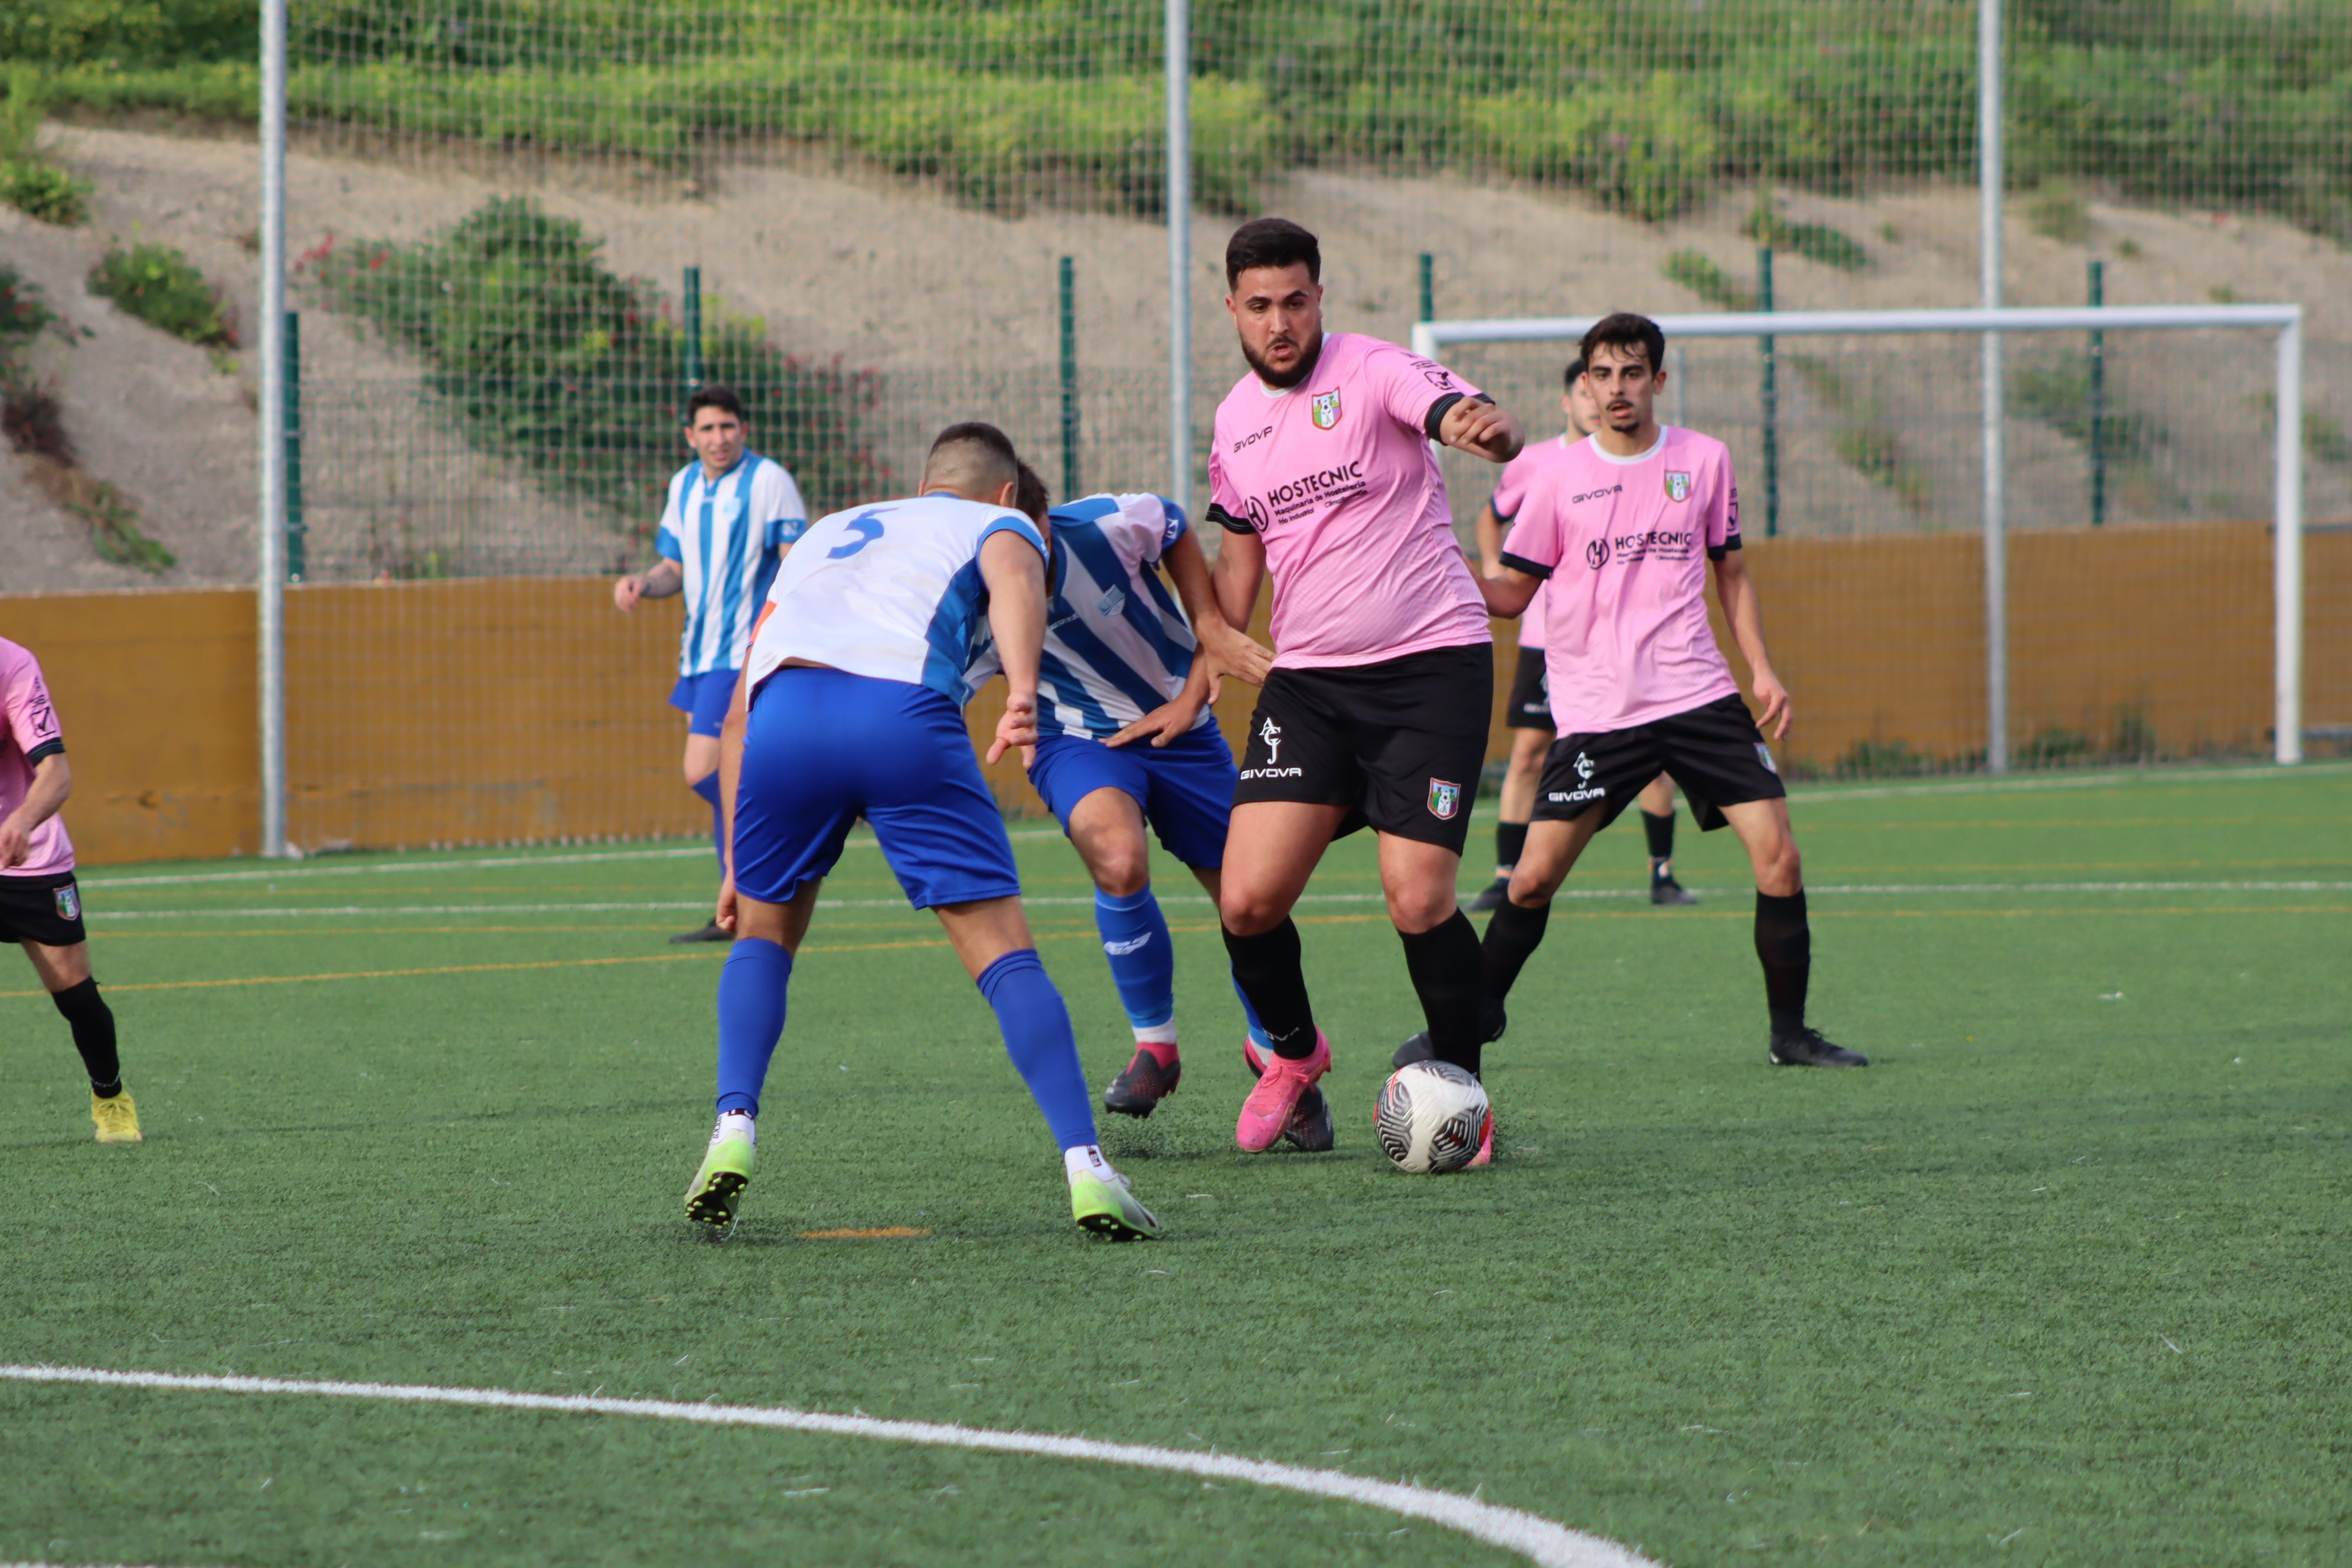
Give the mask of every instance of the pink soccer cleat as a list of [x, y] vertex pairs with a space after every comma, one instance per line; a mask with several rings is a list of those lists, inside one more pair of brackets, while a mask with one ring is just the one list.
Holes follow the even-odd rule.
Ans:
[[1493, 1158], [1494, 1149], [1494, 1121], [1491, 1105], [1482, 1124], [1480, 1143], [1477, 1152], [1468, 1163], [1467, 1168], [1476, 1168], [1490, 1165]]
[[1318, 1028], [1314, 1052], [1302, 1061], [1271, 1055], [1263, 1059], [1264, 1071], [1243, 1105], [1236, 1125], [1235, 1140], [1242, 1151], [1255, 1152], [1268, 1149], [1282, 1137], [1302, 1097], [1329, 1070], [1331, 1057], [1328, 1039]]

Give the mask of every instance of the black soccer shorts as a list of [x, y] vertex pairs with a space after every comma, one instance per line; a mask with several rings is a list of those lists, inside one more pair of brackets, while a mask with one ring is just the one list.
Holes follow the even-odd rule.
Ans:
[[0, 876], [0, 942], [19, 943], [29, 942], [51, 947], [73, 946], [87, 940], [75, 874], [69, 871], [32, 876]]
[[1573, 820], [1598, 807], [1604, 828], [1636, 800], [1639, 792], [1664, 771], [1680, 786], [1699, 829], [1710, 832], [1726, 825], [1724, 807], [1785, 796], [1786, 792], [1766, 742], [1742, 699], [1729, 694], [1696, 709], [1621, 731], [1562, 734], [1548, 752], [1531, 820]]
[[1549, 707], [1546, 660], [1542, 649], [1522, 647], [1518, 652], [1517, 668], [1506, 707], [1504, 722], [1507, 728], [1549, 731], [1556, 727]]
[[1242, 757], [1234, 805], [1279, 800], [1353, 807], [1347, 831], [1366, 824], [1384, 833], [1462, 851], [1486, 751], [1492, 694], [1492, 646], [1480, 644], [1429, 650], [1361, 667], [1273, 670], [1263, 687]]

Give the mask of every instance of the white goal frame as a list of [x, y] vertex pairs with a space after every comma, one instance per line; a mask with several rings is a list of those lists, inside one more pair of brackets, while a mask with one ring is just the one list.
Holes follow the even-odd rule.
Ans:
[[[2302, 457], [2303, 307], [2294, 304], [2198, 305], [1715, 313], [1654, 317], [1668, 339], [1906, 334], [2005, 334], [2019, 332], [2237, 329], [2276, 331], [2273, 537], [2275, 762], [2287, 765], [2302, 762], [2303, 599], [2304, 595]], [[2009, 771], [2008, 597], [2001, 387], [1990, 380], [1985, 386], [1983, 516], [1987, 668], [1987, 770], [1997, 774]], [[1573, 342], [1601, 318], [1590, 316], [1421, 321], [1412, 329], [1412, 347], [1423, 357], [1438, 361], [1450, 344]]]

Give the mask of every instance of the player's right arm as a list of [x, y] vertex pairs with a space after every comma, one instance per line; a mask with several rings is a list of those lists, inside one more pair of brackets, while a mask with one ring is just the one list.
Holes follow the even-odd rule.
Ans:
[[1473, 575], [1489, 615], [1507, 618], [1520, 616], [1558, 564], [1563, 546], [1546, 488], [1539, 480], [1528, 495], [1519, 500], [1508, 536], [1499, 541], [1493, 558], [1493, 574]]
[[656, 551], [661, 559], [646, 572], [623, 575], [614, 583], [614, 598], [617, 610], [631, 612], [639, 599], [656, 599], [675, 595], [683, 589], [682, 548], [679, 542], [678, 479], [672, 479], [656, 532]]
[[1499, 562], [1503, 527], [1491, 501], [1483, 505], [1475, 524], [1475, 532], [1480, 564], [1480, 576], [1487, 578], [1498, 577], [1506, 570]]
[[1541, 585], [1543, 579], [1507, 564], [1501, 567], [1498, 575], [1479, 575], [1475, 579], [1489, 616], [1513, 619], [1523, 614]]
[[1047, 614], [1045, 561], [1032, 539], [1010, 528], [994, 531], [982, 543], [977, 562], [989, 595], [987, 615], [1008, 689], [1004, 710], [985, 759], [992, 765], [1012, 749], [1035, 746], [1038, 739], [1036, 717], [1040, 668]]
[[36, 765], [31, 783], [20, 805], [0, 823], [0, 867], [15, 868], [23, 864], [29, 854], [31, 834], [60, 809], [71, 793], [72, 774], [67, 756], [61, 751], [50, 752]]
[[0, 693], [9, 733], [21, 753], [33, 763], [33, 777], [25, 797], [0, 825], [0, 866], [20, 866], [28, 856], [30, 836], [59, 810], [71, 792], [72, 778], [54, 707], [39, 668], [28, 652], [6, 661], [5, 693]]
[[1272, 652], [1245, 635], [1246, 616], [1237, 626], [1226, 613], [1213, 578], [1212, 569], [1196, 538], [1188, 529], [1162, 552], [1161, 562], [1173, 584], [1210, 666], [1210, 701], [1216, 700], [1215, 683], [1221, 676], [1231, 674], [1252, 685], [1262, 685], [1272, 665]]

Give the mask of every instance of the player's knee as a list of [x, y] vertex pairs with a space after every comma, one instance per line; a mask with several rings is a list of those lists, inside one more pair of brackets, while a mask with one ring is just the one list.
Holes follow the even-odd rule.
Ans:
[[1271, 895], [1227, 882], [1220, 891], [1219, 910], [1221, 921], [1225, 930], [1237, 936], [1260, 935], [1276, 928], [1288, 916], [1288, 909]]
[[1388, 910], [1392, 922], [1399, 931], [1412, 933], [1429, 931], [1446, 920], [1456, 907], [1454, 892], [1451, 887], [1432, 886], [1386, 889]]
[[1141, 844], [1122, 844], [1098, 852], [1089, 860], [1089, 868], [1098, 891], [1112, 897], [1126, 898], [1142, 891], [1150, 883], [1149, 853]]
[[1759, 889], [1775, 896], [1789, 896], [1802, 887], [1801, 856], [1793, 839], [1783, 836], [1759, 858], [1758, 882]]

